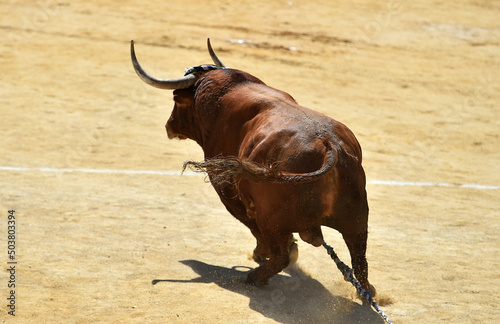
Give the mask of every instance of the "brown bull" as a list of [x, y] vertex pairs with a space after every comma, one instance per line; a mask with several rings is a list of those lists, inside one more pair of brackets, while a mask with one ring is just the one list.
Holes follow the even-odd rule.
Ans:
[[361, 149], [353, 133], [343, 124], [318, 112], [300, 106], [289, 94], [265, 85], [261, 80], [245, 72], [226, 68], [214, 53], [208, 40], [209, 53], [216, 65], [191, 68], [184, 77], [172, 80], [156, 79], [145, 72], [137, 61], [132, 40], [131, 54], [134, 67], [140, 78], [150, 85], [163, 89], [174, 89], [174, 109], [166, 125], [169, 138], [194, 139], [203, 149], [206, 159], [201, 163], [189, 162], [185, 163], [208, 173], [213, 186], [229, 212], [248, 227], [258, 241], [252, 258], [262, 264], [248, 275], [247, 282], [257, 285], [266, 284], [269, 278], [283, 270], [290, 263], [290, 254], [296, 254], [297, 250], [292, 233], [298, 233], [303, 240], [315, 246], [323, 244], [321, 225], [337, 229], [343, 236], [351, 255], [351, 260], [355, 275], [364, 288], [374, 295], [375, 291], [368, 281], [368, 265], [366, 259], [368, 209]]

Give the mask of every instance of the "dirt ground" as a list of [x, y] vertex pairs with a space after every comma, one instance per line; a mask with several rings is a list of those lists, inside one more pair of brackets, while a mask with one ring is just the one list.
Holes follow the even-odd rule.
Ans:
[[[265, 288], [247, 287], [242, 281], [248, 271], [258, 265], [247, 258], [255, 243], [249, 231], [225, 210], [212, 188], [200, 175], [178, 175], [184, 160], [202, 160], [201, 148], [191, 141], [169, 141], [163, 128], [173, 105], [171, 92], [150, 88], [138, 79], [130, 63], [129, 41], [135, 39], [137, 54], [144, 68], [160, 78], [181, 77], [186, 67], [211, 62], [205, 45], [208, 36], [224, 64], [252, 73], [270, 85], [291, 93], [299, 103], [342, 121], [352, 129], [363, 147], [370, 209], [368, 252], [371, 282], [377, 287], [383, 311], [396, 323], [492, 323], [500, 321], [500, 137], [500, 2], [484, 0], [441, 1], [421, 0], [416, 4], [393, 0], [319, 1], [243, 0], [237, 1], [105, 1], [7, 0], [0, 3], [2, 41], [0, 45], [0, 180], [0, 247], [2, 268], [8, 269], [7, 212], [15, 209], [16, 225], [15, 318], [7, 313], [9, 271], [0, 272], [0, 318], [1, 322], [58, 323], [383, 323], [378, 314], [355, 298], [353, 286], [345, 282], [325, 250], [299, 241], [299, 266], [275, 276]], [[346, 263], [350, 261], [344, 242], [336, 231], [324, 228], [325, 239]]]

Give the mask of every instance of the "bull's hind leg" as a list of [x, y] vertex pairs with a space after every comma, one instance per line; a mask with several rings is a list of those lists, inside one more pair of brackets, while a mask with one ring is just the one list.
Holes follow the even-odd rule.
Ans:
[[[267, 284], [269, 278], [277, 274], [288, 266], [290, 261], [289, 257], [290, 239], [290, 234], [280, 236], [276, 236], [266, 239], [266, 241], [270, 247], [271, 253], [268, 260], [248, 275], [247, 279], [247, 283], [259, 286]], [[293, 241], [291, 245], [295, 244]]]
[[346, 243], [350, 253], [352, 266], [356, 277], [365, 290], [370, 291], [372, 297], [375, 296], [376, 292], [375, 288], [369, 283], [368, 278], [368, 264], [366, 258], [367, 234], [367, 230], [362, 233], [354, 234], [343, 234], [343, 237]]
[[256, 247], [253, 252], [253, 257], [252, 255], [253, 260], [259, 263], [265, 262], [270, 256], [271, 252], [269, 247], [263, 240], [259, 230], [258, 229], [256, 225], [254, 230], [250, 228], [252, 233], [256, 239], [257, 243]]
[[[260, 233], [261, 232], [255, 233], [252, 230], [252, 234], [257, 238], [257, 245], [253, 252], [253, 260], [258, 263], [262, 263], [268, 260], [271, 254], [271, 251], [267, 243], [265, 243]], [[297, 241], [292, 233], [288, 240], [289, 264], [293, 264], [297, 262], [298, 258], [298, 246], [295, 242]]]

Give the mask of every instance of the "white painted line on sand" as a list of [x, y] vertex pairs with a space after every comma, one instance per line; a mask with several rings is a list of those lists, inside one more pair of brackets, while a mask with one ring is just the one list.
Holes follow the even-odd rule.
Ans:
[[499, 190], [500, 186], [483, 185], [475, 184], [457, 184], [443, 183], [421, 182], [412, 182], [398, 181], [376, 180], [371, 180], [367, 183], [378, 185], [399, 186], [403, 186], [426, 187], [446, 187], [465, 188], [476, 189], [495, 190]]
[[[63, 173], [86, 173], [109, 174], [149, 175], [156, 175], [179, 176], [181, 175], [180, 171], [163, 170], [165, 171], [157, 170], [128, 170], [106, 169], [92, 169], [84, 168], [80, 169], [74, 168], [57, 168], [41, 167], [37, 168], [27, 167], [0, 167], [0, 171], [25, 172], [40, 172]], [[463, 188], [489, 190], [500, 190], [500, 186], [473, 184], [456, 184], [444, 183], [422, 182], [390, 181], [392, 180], [369, 180], [368, 184], [378, 185], [397, 186], [426, 187], [442, 187]], [[183, 176], [204, 176], [204, 174], [190, 171], [186, 171], [182, 173]]]
[[[38, 168], [18, 167], [0, 167], [0, 171], [27, 172], [40, 172], [63, 173], [87, 173], [110, 174], [119, 174], [142, 175], [157, 175], [180, 176], [182, 171], [172, 171], [164, 170], [166, 171], [154, 170], [127, 170], [105, 169], [91, 169], [85, 168], [81, 169], [73, 168], [54, 168], [42, 167]], [[202, 175], [201, 173], [197, 173], [189, 171], [186, 171], [181, 174], [187, 176]]]

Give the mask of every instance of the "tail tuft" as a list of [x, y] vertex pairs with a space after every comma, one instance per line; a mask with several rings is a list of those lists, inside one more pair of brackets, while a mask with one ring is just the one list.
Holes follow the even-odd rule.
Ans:
[[235, 157], [218, 157], [200, 162], [188, 161], [183, 164], [183, 172], [187, 167], [196, 172], [203, 172], [209, 175], [211, 182], [215, 184], [230, 183], [234, 183], [234, 179], [247, 179], [256, 182], [262, 182], [275, 181], [281, 177], [281, 174], [276, 170], [277, 163], [268, 167], [254, 162], [244, 162]]

